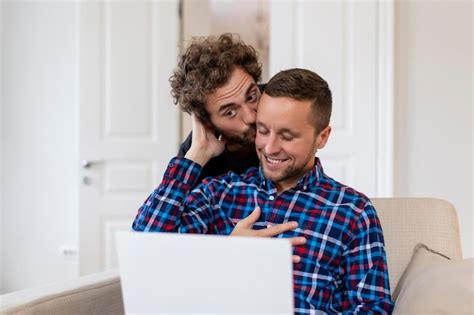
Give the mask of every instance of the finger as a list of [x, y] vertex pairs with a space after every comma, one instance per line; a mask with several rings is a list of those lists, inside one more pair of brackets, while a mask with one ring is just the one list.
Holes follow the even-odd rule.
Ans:
[[298, 223], [294, 221], [290, 221], [292, 222], [288, 222], [281, 224], [275, 225], [266, 229], [261, 230], [259, 231], [262, 237], [263, 236], [274, 236], [283, 233], [287, 231], [292, 230], [298, 227]]
[[294, 237], [289, 239], [292, 246], [296, 246], [303, 245], [306, 243], [306, 238], [302, 237]]
[[246, 227], [251, 228], [256, 221], [257, 221], [260, 216], [260, 208], [258, 205], [253, 212], [248, 216], [240, 221], [238, 222], [242, 225]]
[[205, 133], [204, 132], [202, 124], [198, 117], [194, 114], [191, 114], [192, 122], [192, 126], [193, 134], [195, 134], [197, 136], [203, 137]]
[[296, 255], [292, 255], [293, 264], [294, 263], [300, 263], [301, 261], [301, 257]]
[[206, 123], [198, 117], [195, 117], [194, 120], [194, 124], [198, 127], [200, 132], [201, 132], [202, 136], [206, 138], [207, 139], [212, 139], [217, 140], [217, 138], [215, 134], [215, 130], [213, 126], [211, 124], [207, 123]]
[[193, 128], [198, 125], [200, 125], [200, 121], [198, 117], [193, 113], [191, 114], [192, 124]]
[[192, 122], [200, 125], [204, 125], [204, 123], [195, 113], [191, 113]]

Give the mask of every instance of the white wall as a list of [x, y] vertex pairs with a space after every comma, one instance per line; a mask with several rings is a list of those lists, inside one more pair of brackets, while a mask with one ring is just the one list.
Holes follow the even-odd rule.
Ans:
[[77, 245], [78, 182], [77, 73], [78, 10], [75, 2], [43, 2], [3, 1], [3, 108], [2, 123], [3, 135], [1, 143], [3, 147], [3, 224], [0, 228], [3, 234], [2, 261], [3, 293], [77, 276], [77, 259], [65, 260], [60, 251], [61, 245]]
[[472, 175], [473, 146], [472, 105], [472, 6], [470, 1], [463, 2], [401, 1], [397, 3], [396, 20], [396, 109], [395, 133], [396, 137], [395, 160], [395, 195], [400, 196], [437, 197], [450, 201], [457, 209], [460, 221], [464, 257], [470, 257], [474, 255], [472, 235], [473, 224]]
[[3, 144], [3, 135], [2, 137], [3, 123], [2, 115], [3, 109], [3, 100], [2, 89], [3, 85], [2, 83], [3, 73], [2, 68], [3, 44], [2, 46], [3, 40], [2, 22], [3, 20], [3, 4], [4, 3], [0, 2], [0, 295], [3, 290], [3, 260], [4, 255], [3, 250], [3, 235], [4, 231], [3, 226], [3, 200], [2, 202], [3, 191], [2, 187], [3, 181]]

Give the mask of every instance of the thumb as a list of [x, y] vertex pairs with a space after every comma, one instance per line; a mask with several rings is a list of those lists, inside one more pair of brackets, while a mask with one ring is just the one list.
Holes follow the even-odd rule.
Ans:
[[241, 224], [249, 228], [251, 228], [256, 221], [257, 221], [260, 216], [261, 210], [259, 206], [257, 206], [253, 212], [248, 216], [240, 221]]

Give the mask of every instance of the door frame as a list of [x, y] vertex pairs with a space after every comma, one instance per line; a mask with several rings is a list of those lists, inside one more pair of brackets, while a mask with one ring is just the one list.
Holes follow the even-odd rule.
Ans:
[[395, 38], [394, 31], [394, 0], [387, 1], [377, 1], [378, 33], [378, 54], [379, 58], [377, 67], [378, 71], [378, 92], [377, 96], [379, 105], [377, 115], [378, 122], [377, 159], [377, 185], [378, 197], [393, 197], [394, 191], [394, 91], [394, 64], [395, 60], [394, 43]]

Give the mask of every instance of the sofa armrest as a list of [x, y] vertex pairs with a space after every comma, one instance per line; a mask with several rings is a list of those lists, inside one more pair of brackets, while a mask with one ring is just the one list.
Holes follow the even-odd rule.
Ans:
[[120, 280], [118, 270], [112, 270], [81, 277], [69, 281], [11, 293], [0, 296], [0, 314], [8, 314], [124, 314], [123, 302], [120, 284]]

